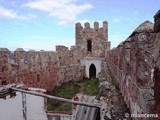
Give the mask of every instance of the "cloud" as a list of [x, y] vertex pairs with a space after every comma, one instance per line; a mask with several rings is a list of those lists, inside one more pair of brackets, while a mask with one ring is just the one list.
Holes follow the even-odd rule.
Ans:
[[60, 19], [60, 20], [59, 24], [62, 25], [69, 23], [72, 23], [77, 20], [76, 19], [77, 15], [83, 12], [92, 8], [92, 5], [88, 4], [78, 5], [76, 4], [76, 0], [33, 0], [29, 2], [22, 5], [23, 7], [27, 7], [33, 9], [39, 10], [45, 12], [46, 12], [50, 15], [49, 16], [57, 17], [56, 18]]
[[16, 12], [10, 9], [4, 8], [4, 7], [0, 5], [0, 17], [2, 17], [10, 19], [14, 19], [27, 20], [32, 18], [36, 18], [36, 16], [31, 14], [23, 15], [19, 15], [21, 16], [17, 15], [17, 13]]

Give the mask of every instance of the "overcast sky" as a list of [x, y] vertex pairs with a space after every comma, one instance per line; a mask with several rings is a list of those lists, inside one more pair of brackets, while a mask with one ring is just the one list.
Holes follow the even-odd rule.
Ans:
[[55, 50], [55, 45], [63, 45], [68, 46], [75, 45], [75, 29], [74, 24], [78, 21], [83, 24], [87, 21], [93, 24], [94, 21], [99, 21], [101, 26], [103, 21], [107, 20], [109, 25], [109, 40], [111, 43], [112, 48], [117, 46], [120, 42], [126, 39], [132, 32], [136, 27], [146, 20], [153, 22], [154, 21], [153, 17], [156, 12], [160, 9], [160, 0], [0, 0], [0, 47], [3, 48], [7, 47], [10, 50], [14, 50], [17, 48], [23, 48], [26, 50], [30, 49], [41, 50], [41, 49], [48, 50]]

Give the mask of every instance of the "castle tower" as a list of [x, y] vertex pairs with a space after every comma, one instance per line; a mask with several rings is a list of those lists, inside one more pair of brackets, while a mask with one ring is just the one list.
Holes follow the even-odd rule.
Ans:
[[86, 22], [84, 25], [84, 29], [80, 23], [76, 23], [75, 27], [76, 33], [76, 46], [80, 46], [83, 51], [84, 51], [85, 55], [85, 56], [92, 57], [103, 57], [105, 56], [105, 52], [107, 48], [108, 34], [108, 22], [106, 21], [103, 22], [103, 26], [99, 28], [99, 22], [95, 21], [93, 26], [95, 27], [93, 28], [90, 27], [90, 23]]
[[90, 27], [90, 23], [86, 22], [84, 25], [84, 29], [80, 23], [76, 23], [75, 29], [76, 31], [76, 47], [78, 47], [81, 49], [80, 52], [83, 52], [83, 56], [80, 61], [83, 66], [84, 64], [85, 68], [85, 74], [87, 78], [97, 78], [98, 76], [101, 71], [102, 67], [102, 58], [104, 58], [106, 54], [108, 48], [109, 46], [110, 48], [110, 42], [108, 42], [108, 22], [106, 21], [103, 22], [103, 26], [101, 27], [99, 26], [99, 22], [95, 21], [97, 22], [94, 22], [93, 28]]

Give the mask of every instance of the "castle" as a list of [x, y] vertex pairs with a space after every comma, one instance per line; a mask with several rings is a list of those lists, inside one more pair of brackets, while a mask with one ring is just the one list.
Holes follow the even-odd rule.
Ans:
[[111, 78], [104, 75], [107, 74], [106, 69], [110, 69], [111, 72], [118, 81], [120, 90], [123, 96], [128, 108], [130, 108], [131, 113], [137, 114], [144, 113], [156, 113], [160, 114], [160, 90], [159, 92], [160, 84], [160, 23], [160, 13], [159, 11], [154, 15], [155, 22], [154, 24], [148, 21], [146, 21], [137, 27], [129, 37], [115, 48], [110, 50], [110, 43], [108, 40], [108, 24], [105, 20], [103, 23], [103, 27], [99, 28], [99, 23], [97, 22], [94, 23], [94, 28], [90, 28], [90, 24], [85, 22], [84, 29], [80, 23], [76, 23], [75, 28], [76, 26], [76, 45], [71, 47], [70, 50], [64, 46], [56, 46], [56, 51], [35, 51], [31, 50], [27, 52], [20, 48], [14, 51], [14, 54], [10, 52], [7, 48], [0, 48], [0, 85], [11, 83], [23, 83], [27, 86], [44, 88], [48, 90], [52, 89], [54, 86], [58, 86], [65, 82], [71, 81], [72, 80], [76, 81], [80, 80], [85, 77], [89, 78], [92, 77], [103, 77], [105, 81]]
[[22, 49], [24, 48], [18, 48], [12, 53], [6, 48], [0, 48], [0, 83], [1, 85], [11, 83], [23, 83], [27, 86], [37, 87], [44, 88], [48, 90], [52, 89], [53, 87], [61, 84], [68, 81], [73, 80], [77, 81], [85, 77], [97, 77], [101, 70], [102, 59], [106, 56], [107, 52], [110, 48], [110, 42], [108, 42], [108, 24], [105, 20], [103, 23], [103, 27], [99, 28], [99, 23], [97, 22], [94, 23], [94, 28], [90, 28], [90, 24], [85, 22], [84, 29], [79, 22], [75, 25], [76, 33], [76, 46], [71, 46], [70, 50], [64, 46], [56, 46], [56, 51], [37, 51], [31, 50], [27, 52]]

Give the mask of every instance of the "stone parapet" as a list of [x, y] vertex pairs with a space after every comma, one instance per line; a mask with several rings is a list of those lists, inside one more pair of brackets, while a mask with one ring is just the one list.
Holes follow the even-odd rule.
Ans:
[[[158, 61], [159, 51], [160, 46], [159, 41], [160, 37], [159, 33], [153, 33], [155, 32], [148, 30], [153, 28], [150, 28], [154, 25], [153, 24], [148, 22], [146, 22], [142, 24], [135, 30], [139, 30], [141, 32], [135, 32], [130, 35], [126, 40], [121, 43], [115, 48], [110, 50], [107, 55], [107, 59], [108, 65], [112, 73], [118, 81], [120, 90], [121, 90], [122, 94], [127, 105], [130, 109], [132, 114], [139, 114], [144, 113], [146, 114], [153, 113], [153, 108], [156, 102], [158, 105], [160, 100], [159, 97], [159, 76], [158, 69], [160, 65]], [[156, 64], [156, 68], [155, 70], [155, 66]]]

